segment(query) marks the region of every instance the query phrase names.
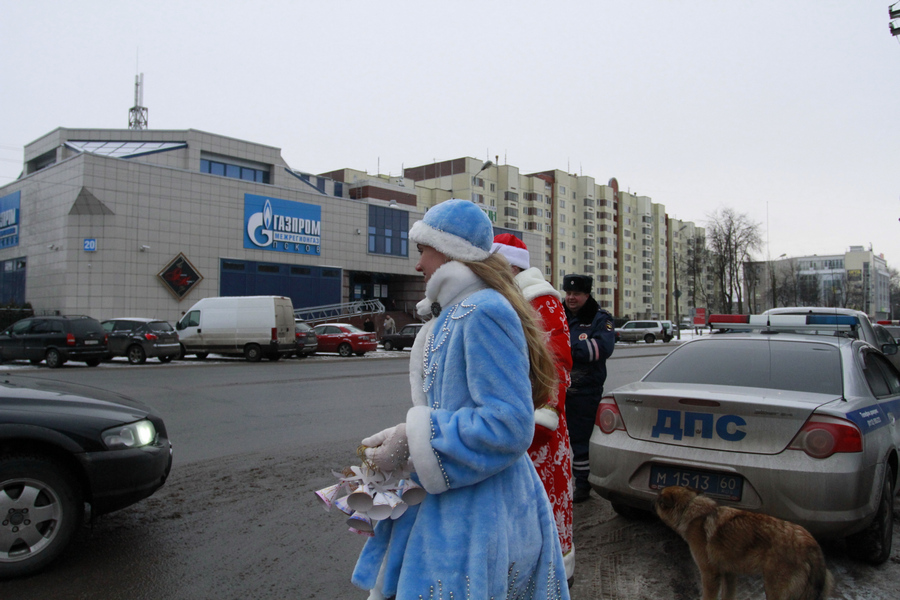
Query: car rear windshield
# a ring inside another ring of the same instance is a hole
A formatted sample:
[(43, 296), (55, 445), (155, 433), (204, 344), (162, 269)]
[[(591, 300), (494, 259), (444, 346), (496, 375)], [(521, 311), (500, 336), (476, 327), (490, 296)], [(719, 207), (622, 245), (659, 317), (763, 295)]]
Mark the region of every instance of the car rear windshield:
[(71, 319), (71, 325), (72, 333), (78, 336), (84, 335), (90, 333), (98, 333), (102, 335), (105, 331), (97, 320), (86, 318), (84, 319)]
[(842, 395), (842, 372), (840, 351), (836, 346), (811, 342), (735, 339), (719, 339), (689, 344), (673, 352), (645, 377), (643, 381), (752, 387)]
[(169, 322), (163, 321), (149, 322), (148, 325), (151, 331), (162, 332), (170, 332), (175, 331)]

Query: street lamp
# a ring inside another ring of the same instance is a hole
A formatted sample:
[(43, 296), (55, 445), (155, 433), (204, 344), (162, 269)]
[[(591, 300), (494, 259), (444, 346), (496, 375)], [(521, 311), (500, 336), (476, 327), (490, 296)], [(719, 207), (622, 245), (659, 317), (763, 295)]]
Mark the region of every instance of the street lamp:
[[(673, 295), (675, 299), (675, 313), (676, 321), (675, 319), (676, 337), (680, 342), (681, 336), (679, 302), (681, 294), (680, 290), (678, 289), (677, 274), (678, 267), (677, 262), (677, 252), (673, 251), (674, 286)], [(681, 231), (688, 227), (685, 225), (678, 229), (673, 239), (678, 237)]]

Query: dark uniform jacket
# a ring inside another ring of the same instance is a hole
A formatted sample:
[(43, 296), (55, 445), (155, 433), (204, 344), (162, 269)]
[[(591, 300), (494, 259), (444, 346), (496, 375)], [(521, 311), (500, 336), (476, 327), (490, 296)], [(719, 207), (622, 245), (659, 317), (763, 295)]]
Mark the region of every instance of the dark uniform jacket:
[(601, 394), (607, 376), (606, 359), (613, 354), (615, 343), (615, 334), (613, 317), (608, 311), (601, 309), (595, 299), (590, 296), (578, 312), (573, 314), (568, 307), (565, 308), (569, 326), (573, 363), (571, 374), (571, 385), (568, 391), (569, 395), (594, 394)]

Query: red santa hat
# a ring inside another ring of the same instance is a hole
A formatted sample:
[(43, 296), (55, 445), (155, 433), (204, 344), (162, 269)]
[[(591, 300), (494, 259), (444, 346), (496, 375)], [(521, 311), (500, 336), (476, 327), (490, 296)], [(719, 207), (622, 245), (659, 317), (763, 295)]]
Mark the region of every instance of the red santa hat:
[(505, 257), (510, 264), (525, 270), (530, 269), (530, 259), (527, 247), (522, 240), (513, 235), (508, 233), (495, 235), (491, 250), (491, 253), (498, 253)]

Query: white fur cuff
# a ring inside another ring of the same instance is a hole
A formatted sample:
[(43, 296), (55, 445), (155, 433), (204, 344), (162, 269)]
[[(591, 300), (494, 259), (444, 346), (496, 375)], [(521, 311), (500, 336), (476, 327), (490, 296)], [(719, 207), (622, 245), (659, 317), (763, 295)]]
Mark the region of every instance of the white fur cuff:
[(554, 410), (546, 408), (541, 408), (536, 410), (534, 415), (536, 424), (544, 427), (551, 431), (555, 431), (558, 427), (559, 423), (559, 414)]
[(449, 488), (437, 457), (431, 444), (432, 435), (431, 408), (427, 406), (415, 406), (407, 412), (407, 435), (411, 460), (415, 465), (416, 471), (422, 486), (428, 493), (437, 494), (444, 492)]

